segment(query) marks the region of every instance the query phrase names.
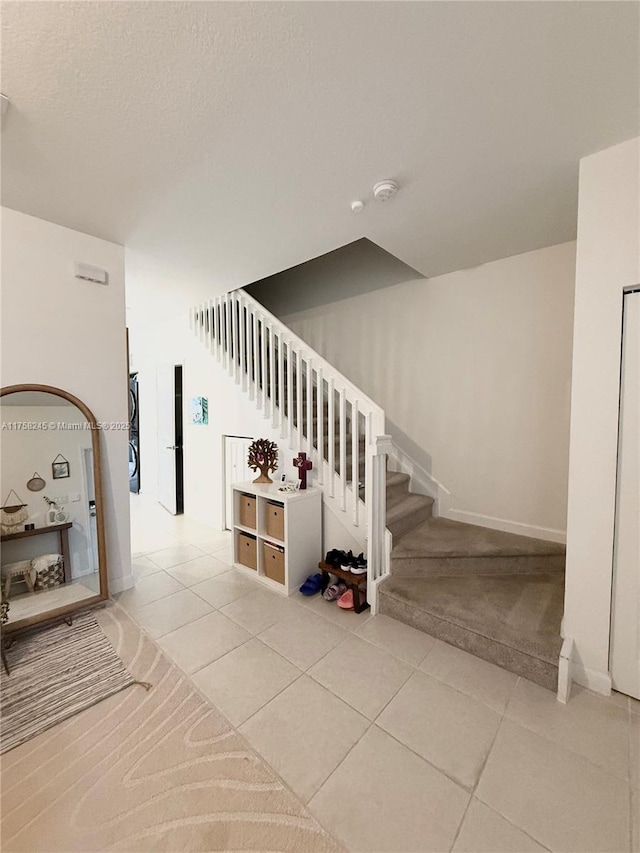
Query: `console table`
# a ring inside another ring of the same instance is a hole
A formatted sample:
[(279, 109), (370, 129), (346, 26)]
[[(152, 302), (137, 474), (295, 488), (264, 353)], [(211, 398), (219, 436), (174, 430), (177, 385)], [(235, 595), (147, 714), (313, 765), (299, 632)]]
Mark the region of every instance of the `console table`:
[(20, 532), (0, 536), (0, 542), (6, 542), (56, 532), (59, 534), (60, 546), (60, 551), (63, 556), (65, 584), (71, 581), (71, 572), (68, 530), (72, 527), (72, 521), (67, 523), (20, 531)]

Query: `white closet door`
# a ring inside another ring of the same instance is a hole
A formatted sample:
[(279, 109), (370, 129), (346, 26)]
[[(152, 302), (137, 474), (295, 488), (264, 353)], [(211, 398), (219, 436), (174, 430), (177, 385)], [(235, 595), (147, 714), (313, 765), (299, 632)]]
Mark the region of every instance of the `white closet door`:
[(640, 291), (625, 294), (624, 300), (618, 467), (614, 557), (610, 669), (614, 689), (640, 699)]

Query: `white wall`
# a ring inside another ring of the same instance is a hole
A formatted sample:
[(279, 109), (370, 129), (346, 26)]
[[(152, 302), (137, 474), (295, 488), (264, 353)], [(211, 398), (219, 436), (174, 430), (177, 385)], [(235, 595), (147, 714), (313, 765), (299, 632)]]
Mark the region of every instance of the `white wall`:
[[(253, 437), (267, 436), (265, 421), (245, 394), (240, 393), (234, 381), (220, 366), (189, 328), (189, 309), (192, 305), (187, 291), (179, 289), (155, 290), (153, 281), (136, 276), (128, 277), (128, 311), (132, 367), (139, 372), (141, 493), (157, 500), (156, 367), (167, 363), (183, 365), (183, 386), (185, 514), (221, 530), (223, 523), (223, 435), (239, 435)], [(194, 425), (189, 422), (189, 400), (196, 396), (208, 397), (209, 425)], [(286, 469), (293, 478), (293, 468), (288, 457), (294, 454), (282, 451), (279, 472)]]
[(573, 676), (582, 683), (607, 693), (610, 685), (608, 669), (618, 426), (623, 289), (640, 283), (640, 137), (580, 160), (580, 168), (572, 395), (571, 408), (571, 443), (569, 477), (567, 569), (564, 632), (574, 640)]
[[(298, 473), (291, 462), (299, 449), (291, 450), (287, 443), (281, 441), (255, 405), (190, 330), (188, 321), (192, 298), (188, 284), (184, 282), (163, 281), (146, 267), (143, 259), (127, 251), (127, 299), (132, 369), (138, 370), (140, 408), (141, 464), (141, 495), (157, 500), (156, 371), (160, 363), (182, 364), (184, 387), (184, 455), (185, 515), (221, 530), (224, 522), (223, 470), (224, 466), (223, 435), (271, 438), (279, 444), (279, 467), (274, 479), (284, 472), (289, 480), (297, 480)], [(363, 545), (329, 508), (323, 506), (323, 529), (326, 547), (362, 550)], [(206, 426), (189, 424), (189, 399), (196, 396), (208, 397), (210, 423)], [(312, 471), (309, 482), (315, 481)]]
[(427, 280), (416, 280), (283, 317), (284, 322), (385, 409), (389, 421), (388, 428), (400, 446), (453, 494), (447, 515), (462, 520), (563, 542), (566, 524), (571, 346), (576, 243), (570, 242)]
[[(123, 247), (2, 207), (2, 318), (1, 367), (2, 385), (29, 383), (47, 384), (71, 392), (87, 405), (98, 421), (127, 422), (128, 416), (125, 309), (124, 290), (124, 252)], [(103, 468), (103, 492), (110, 591), (115, 592), (132, 585), (129, 516), (128, 470), (128, 433), (125, 429), (100, 432)], [(109, 285), (105, 287), (74, 278), (74, 264), (77, 260), (108, 269)]]

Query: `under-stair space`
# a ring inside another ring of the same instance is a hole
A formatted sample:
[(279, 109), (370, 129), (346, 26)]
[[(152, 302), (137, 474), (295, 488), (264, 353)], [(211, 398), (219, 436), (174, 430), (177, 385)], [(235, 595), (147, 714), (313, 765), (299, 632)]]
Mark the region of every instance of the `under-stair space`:
[(387, 524), (393, 535), (394, 546), (391, 555), (391, 575), (380, 584), (378, 603), (380, 612), (552, 690), (556, 690), (561, 639), (560, 630), (564, 601), (564, 572), (565, 550), (563, 545), (430, 516), (433, 499), (409, 493), (409, 475), (388, 471), (387, 486)]

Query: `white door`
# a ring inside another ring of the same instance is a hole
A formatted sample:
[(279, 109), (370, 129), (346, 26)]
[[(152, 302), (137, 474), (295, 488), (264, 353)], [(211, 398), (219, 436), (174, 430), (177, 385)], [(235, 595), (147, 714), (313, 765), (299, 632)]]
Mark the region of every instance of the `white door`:
[(246, 437), (225, 436), (224, 440), (225, 450), (225, 474), (224, 478), (225, 500), (225, 529), (231, 529), (233, 521), (233, 495), (231, 487), (234, 484), (254, 479), (256, 475), (248, 466), (247, 462), (248, 456), (248, 448), (254, 439)]
[(613, 688), (640, 700), (640, 290), (624, 295), (623, 333), (618, 460), (618, 470), (615, 530), (610, 668)]
[(156, 418), (158, 458), (158, 501), (173, 515), (183, 512), (182, 501), (182, 367), (173, 365), (162, 365), (157, 368), (156, 379), (157, 393)]
[(88, 564), (90, 572), (96, 572), (99, 568), (99, 563), (97, 543), (97, 517), (95, 493), (93, 454), (92, 448), (82, 448), (84, 472), (84, 480), (86, 489), (85, 494), (85, 516), (87, 520), (86, 525), (88, 533)]

